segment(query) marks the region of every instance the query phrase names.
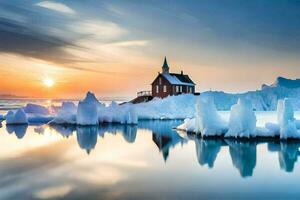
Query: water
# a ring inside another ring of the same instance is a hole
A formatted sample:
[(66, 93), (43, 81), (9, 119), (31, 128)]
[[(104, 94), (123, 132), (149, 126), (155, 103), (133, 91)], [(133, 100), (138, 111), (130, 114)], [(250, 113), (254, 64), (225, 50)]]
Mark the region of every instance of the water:
[[(183, 122), (179, 120), (163, 121), (140, 121), (137, 126), (115, 125), (105, 125), (92, 127), (33, 125), (27, 126), (9, 126), (2, 122), (0, 133), (0, 199), (247, 199), (299, 199), (300, 191), (297, 186), (300, 179), (300, 167), (297, 161), (299, 153), (300, 142), (291, 141), (287, 142), (281, 142), (272, 140), (244, 141), (217, 139), (203, 139), (171, 129)], [(257, 117), (261, 125), (265, 121), (274, 121), (277, 113), (271, 112), (258, 112)], [(2, 110), (6, 112), (12, 106), (23, 106), (27, 101), (2, 101)], [(221, 112), (225, 118), (229, 116), (227, 112)], [(299, 118), (300, 114), (296, 112), (296, 117)], [(44, 105), (48, 102), (43, 99)]]
[(55, 199), (59, 198), (70, 199), (160, 199), (239, 198), (297, 198), (300, 192), (296, 186), (300, 177), (298, 159), (300, 142), (248, 141), (241, 141), (218, 139), (203, 139), (177, 132), (171, 128), (182, 122), (175, 120), (171, 121), (141, 121), (138, 126), (112, 125), (93, 127), (58, 126), (52, 127), (47, 125), (37, 126), (3, 126), (0, 130), (0, 186), (0, 199)]

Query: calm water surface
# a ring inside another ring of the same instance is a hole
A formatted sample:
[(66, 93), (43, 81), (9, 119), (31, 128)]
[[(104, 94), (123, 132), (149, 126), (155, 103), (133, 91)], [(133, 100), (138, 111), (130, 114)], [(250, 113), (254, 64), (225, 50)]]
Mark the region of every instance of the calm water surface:
[(298, 185), (300, 178), (300, 170), (298, 160), (300, 142), (237, 141), (218, 139), (201, 139), (194, 136), (178, 133), (171, 128), (182, 122), (181, 121), (141, 121), (138, 126), (112, 125), (93, 127), (51, 126), (46, 125), (16, 126), (6, 126), (3, 122), (0, 131), (0, 199), (161, 199), (211, 199), (246, 198), (277, 199), (296, 198), (300, 197), (300, 192)]

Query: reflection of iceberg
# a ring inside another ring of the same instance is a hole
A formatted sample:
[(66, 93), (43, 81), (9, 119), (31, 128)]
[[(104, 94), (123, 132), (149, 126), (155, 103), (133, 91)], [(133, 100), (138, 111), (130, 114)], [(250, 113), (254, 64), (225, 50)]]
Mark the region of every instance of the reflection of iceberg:
[(124, 127), (124, 131), (122, 133), (125, 140), (129, 143), (134, 143), (134, 142), (136, 138), (137, 130), (137, 126), (135, 125), (125, 125)]
[(284, 141), (286, 142), (274, 143), (269, 143), (268, 146), (268, 150), (273, 152), (277, 151), (279, 160), (280, 168), (286, 171), (287, 172), (292, 172), (294, 168), (294, 165), (297, 160), (299, 153), (300, 142), (298, 141)]
[(14, 132), (18, 139), (19, 139), (23, 138), (26, 133), (28, 126), (27, 124), (21, 124), (23, 125), (19, 124), (21, 125), (6, 125), (6, 129), (8, 133), (12, 133)]
[(171, 135), (174, 133), (178, 134), (177, 133), (175, 130), (172, 130), (175, 128), (180, 124), (182, 123), (182, 120), (163, 120), (165, 121), (157, 120), (140, 120), (138, 126), (141, 129), (146, 129), (159, 134), (164, 135)]
[(63, 137), (67, 137), (67, 138), (72, 135), (76, 128), (76, 126), (74, 125), (65, 125), (55, 124), (51, 124), (50, 127), (54, 129), (56, 132), (60, 133)]
[(229, 140), (225, 140), (228, 145), (229, 145), (229, 149), (232, 160), (233, 165), (238, 169), (242, 177), (252, 176), (253, 175), (253, 171), (256, 165), (256, 143), (254, 142), (246, 142), (234, 140), (235, 141)]
[(212, 168), (216, 159), (217, 155), (219, 152), (221, 148), (222, 142), (222, 140), (218, 139), (204, 139), (196, 138), (195, 140), (197, 157), (199, 164), (202, 165), (208, 164), (209, 168)]
[(165, 161), (168, 159), (169, 154), (169, 150), (171, 147), (175, 147), (178, 143), (182, 144), (187, 141), (178, 135), (178, 134), (173, 128), (178, 126), (182, 121), (178, 120), (174, 120), (166, 121), (162, 122), (158, 120), (153, 120), (149, 121), (140, 121), (139, 124), (139, 128), (142, 128), (147, 129), (152, 131), (152, 139), (153, 141), (157, 146), (162, 154)]
[(133, 143), (135, 140), (137, 132), (137, 126), (135, 125), (114, 124), (107, 123), (105, 124), (100, 124), (98, 131), (98, 135), (103, 138), (105, 133), (109, 133), (115, 135), (118, 133), (121, 133), (126, 141), (129, 143)]
[(43, 126), (39, 126), (35, 128), (34, 127), (34, 132), (40, 134), (44, 134), (45, 130)]
[(78, 126), (76, 130), (77, 130), (77, 140), (80, 147), (81, 148), (86, 150), (88, 154), (89, 154), (92, 149), (94, 149), (95, 146), (97, 142), (98, 130), (98, 126)]
[(268, 151), (272, 152), (276, 152), (280, 151), (280, 142), (274, 141), (270, 141), (272, 142), (268, 142)]
[(280, 167), (283, 169), (288, 172), (292, 172), (294, 168), (294, 165), (297, 160), (299, 144), (295, 143), (288, 143), (284, 142), (286, 143), (281, 143), (281, 150), (279, 153), (279, 157)]

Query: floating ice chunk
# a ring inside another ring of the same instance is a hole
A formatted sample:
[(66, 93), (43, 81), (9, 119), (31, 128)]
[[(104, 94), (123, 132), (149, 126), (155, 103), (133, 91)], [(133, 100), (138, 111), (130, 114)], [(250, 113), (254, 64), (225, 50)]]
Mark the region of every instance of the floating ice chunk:
[(26, 115), (23, 109), (21, 108), (17, 109), (14, 113), (14, 111), (9, 111), (6, 116), (6, 124), (28, 124), (28, 120)]
[(265, 124), (265, 128), (278, 135), (279, 135), (280, 131), (280, 128), (278, 124), (268, 122), (268, 123)]
[(89, 92), (88, 92), (84, 100), (80, 101), (78, 105), (77, 114), (77, 124), (82, 125), (94, 125), (98, 124), (98, 109), (100, 105), (100, 104), (93, 93)]
[(280, 129), (280, 137), (281, 139), (294, 138), (300, 138), (300, 134), (297, 130), (296, 123), (296, 121), (294, 117), (294, 113), (292, 105), (289, 99), (285, 98), (287, 99), (282, 100), (278, 100), (277, 109), (277, 116), (278, 122)]
[(221, 135), (225, 133), (226, 127), (225, 122), (223, 121), (218, 113), (214, 103), (213, 98), (209, 98), (205, 100), (198, 99), (196, 106), (197, 113), (196, 111), (195, 124), (195, 132), (199, 132), (200, 131), (202, 136), (212, 136)]
[(56, 116), (53, 120), (48, 123), (52, 124), (76, 124), (76, 117), (77, 109), (76, 105), (72, 102), (63, 102), (61, 107), (58, 111)]
[(239, 99), (237, 103), (231, 107), (230, 116), (229, 120), (228, 131), (225, 135), (225, 137), (245, 137), (249, 138), (250, 136), (255, 134), (256, 126), (256, 117), (252, 107), (252, 105), (250, 101), (246, 99)]
[(98, 115), (100, 124), (101, 123), (108, 123), (117, 122), (116, 117), (118, 114), (119, 116), (119, 106), (116, 102), (112, 101), (110, 105), (107, 107), (102, 107), (100, 110), (99, 114)]
[(183, 123), (181, 125), (177, 126), (177, 128), (175, 129), (182, 130), (188, 132), (192, 132), (196, 133), (195, 128), (195, 118), (190, 119), (188, 118), (186, 119), (185, 119)]
[(47, 115), (49, 114), (49, 110), (45, 107), (40, 105), (29, 103), (24, 107), (24, 112), (26, 113), (39, 114), (43, 115)]
[(186, 119), (183, 124), (177, 127), (177, 129), (184, 130), (188, 131), (189, 132), (201, 133), (202, 136), (216, 136), (224, 134), (225, 131), (226, 133), (226, 127), (225, 123), (221, 118), (217, 111), (212, 98), (209, 98), (205, 100), (199, 98), (197, 101), (196, 106), (196, 111), (195, 118), (191, 119)]
[(49, 115), (32, 114), (31, 114), (29, 114), (27, 115), (28, 121), (29, 123), (40, 124), (48, 123), (49, 122), (54, 119), (54, 117)]
[(134, 107), (132, 106), (130, 106), (127, 110), (126, 119), (124, 121), (125, 124), (136, 124), (138, 123), (138, 119), (136, 111)]

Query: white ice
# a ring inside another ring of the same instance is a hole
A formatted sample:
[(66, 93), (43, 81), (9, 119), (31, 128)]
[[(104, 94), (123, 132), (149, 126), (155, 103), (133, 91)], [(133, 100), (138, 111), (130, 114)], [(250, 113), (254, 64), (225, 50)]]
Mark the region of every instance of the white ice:
[(80, 100), (78, 105), (77, 112), (77, 119), (76, 117), (77, 124), (82, 125), (97, 125), (98, 123), (98, 110), (101, 104), (99, 102), (96, 98), (94, 94), (90, 92), (88, 92), (85, 98), (81, 102)]
[(76, 124), (76, 120), (77, 106), (72, 102), (63, 102), (61, 107), (59, 109), (54, 119), (49, 122), (51, 124)]
[(200, 132), (202, 136), (209, 136), (222, 135), (226, 131), (226, 127), (225, 123), (221, 118), (217, 111), (212, 99), (203, 99), (199, 97), (195, 106), (196, 107), (196, 111), (195, 118), (191, 119), (186, 119), (183, 124), (178, 127), (178, 129), (186, 130), (190, 132), (195, 132), (200, 134)]
[(15, 111), (9, 111), (6, 116), (6, 124), (28, 124), (28, 119), (23, 109), (21, 108), (20, 108)]
[(45, 107), (40, 105), (29, 103), (23, 108), (25, 113), (38, 114), (43, 115), (47, 115), (49, 114), (49, 110)]
[(281, 139), (294, 138), (300, 138), (300, 134), (297, 130), (296, 121), (294, 117), (294, 113), (292, 105), (289, 99), (288, 100), (287, 98), (283, 100), (279, 100), (277, 106), (277, 115), (279, 127), (280, 137)]
[(251, 135), (255, 133), (256, 125), (256, 117), (254, 112), (250, 101), (246, 99), (239, 99), (237, 104), (233, 105), (231, 108), (229, 121), (228, 126), (228, 130), (226, 134), (225, 133), (225, 137), (236, 137), (234, 138), (241, 137), (245, 137), (249, 138)]

